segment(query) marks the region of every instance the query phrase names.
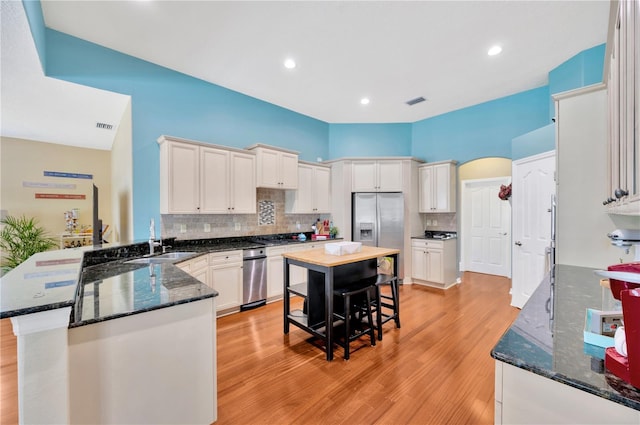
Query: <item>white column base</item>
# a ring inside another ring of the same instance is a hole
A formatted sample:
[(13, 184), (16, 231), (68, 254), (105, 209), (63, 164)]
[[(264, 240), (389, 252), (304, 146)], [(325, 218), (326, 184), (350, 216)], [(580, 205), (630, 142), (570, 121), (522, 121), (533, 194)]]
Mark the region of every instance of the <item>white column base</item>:
[(69, 424), (69, 400), (68, 329), (71, 306), (58, 309), (44, 311), (11, 318), (14, 333), (17, 337), (18, 392), (19, 412), (19, 424)]

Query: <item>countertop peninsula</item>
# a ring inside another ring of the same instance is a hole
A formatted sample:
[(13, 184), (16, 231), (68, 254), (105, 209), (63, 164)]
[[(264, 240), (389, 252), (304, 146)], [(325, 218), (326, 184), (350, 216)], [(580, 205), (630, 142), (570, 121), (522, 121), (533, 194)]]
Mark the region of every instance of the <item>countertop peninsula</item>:
[(233, 237), (187, 240), (172, 238), (162, 240), (168, 251), (193, 252), (193, 257), (186, 257), (171, 263), (145, 265), (127, 263), (132, 259), (142, 257), (149, 254), (148, 242), (118, 243), (49, 251), (36, 254), (0, 279), (0, 318), (13, 317), (66, 307), (73, 307), (69, 326), (74, 327), (186, 303), (217, 296), (217, 292), (180, 269), (175, 264), (208, 253), (280, 245), (302, 245), (314, 243), (310, 234), (307, 241), (287, 239), (285, 235), (268, 243), (256, 243), (255, 237)]

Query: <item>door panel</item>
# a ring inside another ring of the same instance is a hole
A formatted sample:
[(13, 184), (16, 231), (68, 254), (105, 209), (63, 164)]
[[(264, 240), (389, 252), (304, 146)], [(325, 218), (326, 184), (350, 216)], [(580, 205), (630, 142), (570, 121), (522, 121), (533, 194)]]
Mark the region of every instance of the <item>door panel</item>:
[(201, 190), (201, 213), (230, 213), (229, 209), (229, 191), (230, 187), (229, 176), (229, 152), (221, 150), (205, 148), (201, 148), (200, 155), (200, 162), (202, 179)]
[(500, 185), (509, 183), (509, 177), (463, 181), (463, 200), (462, 235), (461, 239), (463, 270), (510, 277), (511, 273), (510, 233), (511, 219), (509, 202), (501, 200), (498, 196)]
[(512, 248), (513, 254), (512, 305), (522, 307), (540, 283), (549, 269), (549, 263), (546, 249), (550, 246), (551, 228), (551, 198), (555, 191), (554, 173), (555, 169), (555, 154), (553, 152), (514, 162), (513, 169), (513, 242)]

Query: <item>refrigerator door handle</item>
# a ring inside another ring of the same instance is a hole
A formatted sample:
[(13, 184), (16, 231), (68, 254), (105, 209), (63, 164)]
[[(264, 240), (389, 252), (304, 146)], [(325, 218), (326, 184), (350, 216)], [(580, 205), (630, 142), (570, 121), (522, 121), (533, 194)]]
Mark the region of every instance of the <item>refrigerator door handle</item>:
[(379, 197), (377, 197), (376, 206), (376, 216), (373, 239), (374, 245), (374, 246), (378, 247), (379, 245), (379, 238), (381, 227), (381, 215), (380, 206), (381, 202)]

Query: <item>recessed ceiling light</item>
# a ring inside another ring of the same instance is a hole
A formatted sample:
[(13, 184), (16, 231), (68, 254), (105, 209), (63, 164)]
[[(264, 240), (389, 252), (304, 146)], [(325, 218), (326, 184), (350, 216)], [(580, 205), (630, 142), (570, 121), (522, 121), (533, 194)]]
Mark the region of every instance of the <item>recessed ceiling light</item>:
[(292, 59), (289, 58), (284, 61), (284, 66), (288, 69), (292, 69), (296, 67), (296, 62)]
[(370, 99), (366, 97), (360, 100), (360, 102), (362, 105), (366, 105), (370, 103)]
[(488, 50), (488, 54), (489, 56), (493, 56), (497, 55), (502, 52), (502, 47), (498, 45), (495, 45)]

